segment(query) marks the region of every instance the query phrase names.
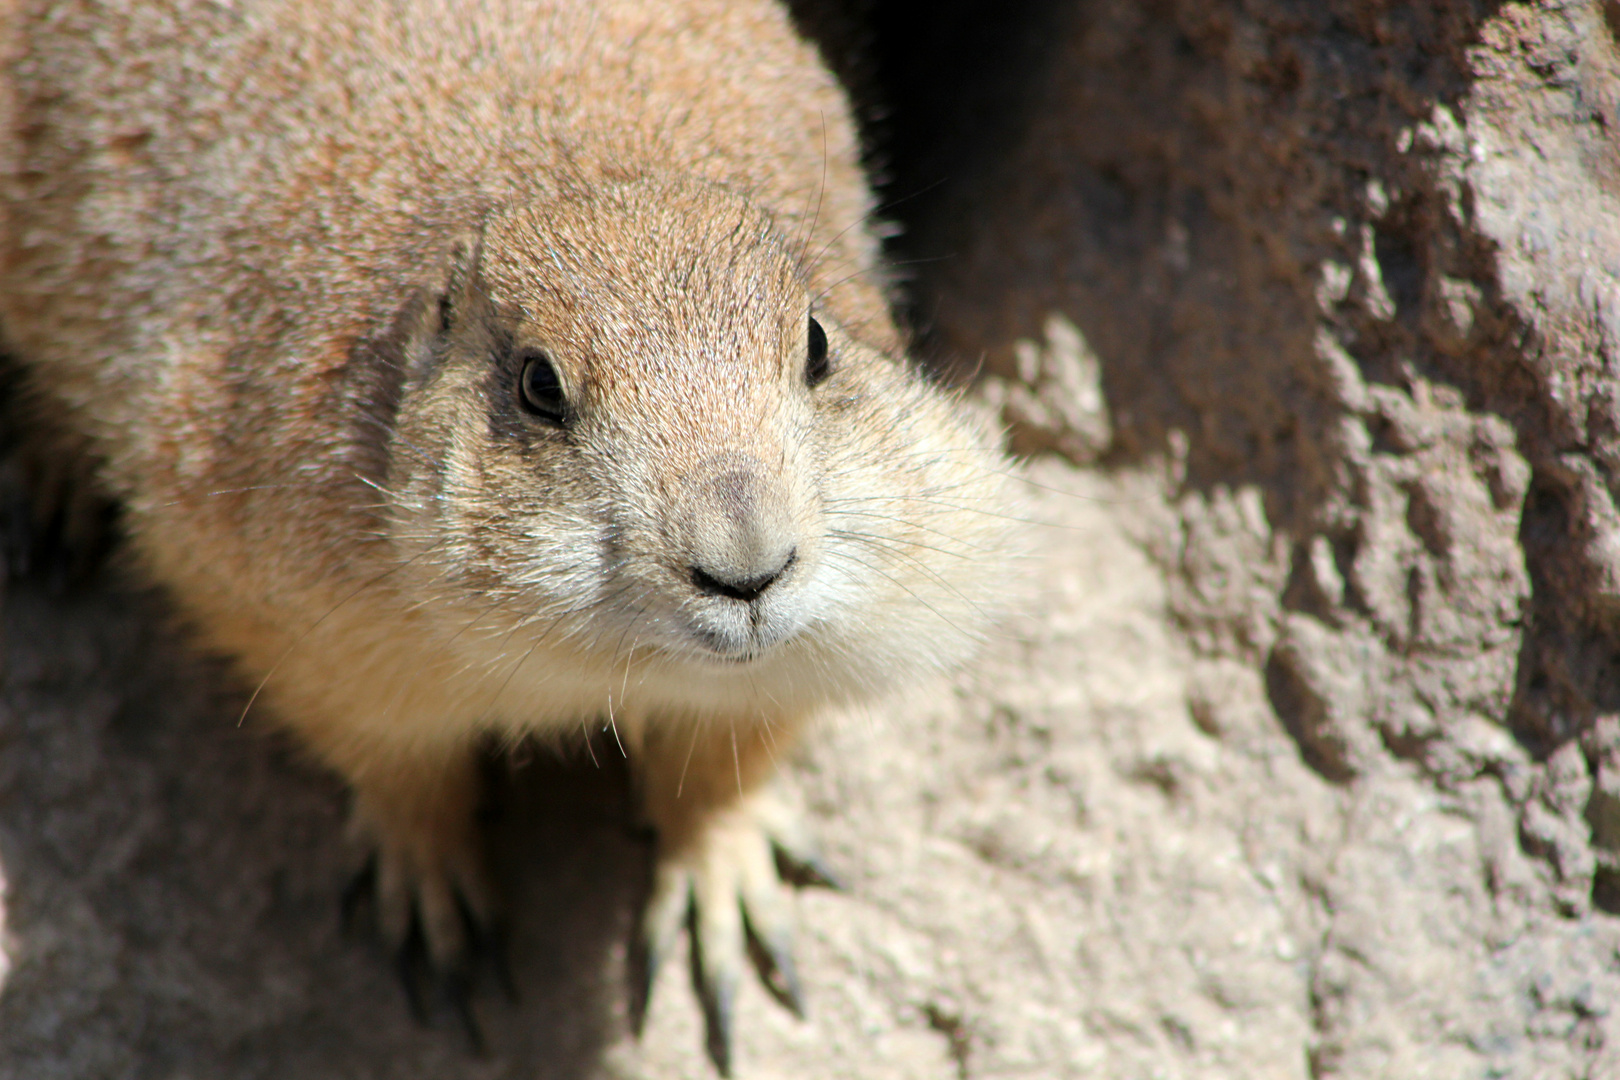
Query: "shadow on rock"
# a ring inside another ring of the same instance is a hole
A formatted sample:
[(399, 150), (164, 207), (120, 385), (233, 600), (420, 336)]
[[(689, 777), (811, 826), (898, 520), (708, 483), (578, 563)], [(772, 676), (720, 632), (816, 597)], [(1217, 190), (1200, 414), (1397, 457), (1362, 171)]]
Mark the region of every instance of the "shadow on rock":
[(624, 1029), (624, 946), (646, 878), (650, 849), (630, 831), (623, 766), (598, 750), (599, 767), (544, 759), (495, 769), (491, 842), (512, 904), (511, 961), (519, 1001), (510, 1004), (493, 984), (480, 989), (473, 1006), (489, 1042), (486, 1056), (472, 1056), (448, 1006), (431, 1007), (426, 1027), (413, 1021), (393, 965), (378, 946), (343, 935), (337, 901), (354, 861), (343, 842), (344, 796), (339, 784), (305, 763), (261, 721), (236, 725), (243, 699), (218, 664), (198, 659), (179, 644), (156, 601), (110, 590), (61, 598), (27, 583), (11, 587), (4, 607), (5, 683), (0, 692), (0, 852), (6, 934), (0, 1012), (0, 1073), (13, 1077), (156, 1076), (581, 1077), (595, 1074), (603, 1047)]

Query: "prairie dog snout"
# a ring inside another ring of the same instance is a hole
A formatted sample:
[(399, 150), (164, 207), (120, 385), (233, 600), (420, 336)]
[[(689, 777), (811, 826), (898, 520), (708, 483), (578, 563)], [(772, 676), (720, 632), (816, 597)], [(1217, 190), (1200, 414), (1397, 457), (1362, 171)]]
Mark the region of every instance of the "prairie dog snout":
[[(779, 480), (759, 459), (741, 451), (726, 451), (709, 458), (681, 481), (674, 517), (678, 549), (686, 554), (690, 582), (706, 601), (694, 607), (694, 622), (706, 644), (721, 656), (738, 656), (766, 649), (798, 629), (797, 606), (791, 593), (805, 587), (797, 580), (814, 573), (811, 555), (817, 518), (811, 507), (795, 505), (790, 487)], [(807, 549), (807, 557), (801, 560), (801, 548)]]
[(730, 451), (715, 455), (682, 480), (675, 518), (682, 547), (688, 555), (691, 572), (701, 591), (751, 603), (779, 580), (796, 560), (803, 512), (796, 513), (785, 489), (757, 459), (743, 452)]

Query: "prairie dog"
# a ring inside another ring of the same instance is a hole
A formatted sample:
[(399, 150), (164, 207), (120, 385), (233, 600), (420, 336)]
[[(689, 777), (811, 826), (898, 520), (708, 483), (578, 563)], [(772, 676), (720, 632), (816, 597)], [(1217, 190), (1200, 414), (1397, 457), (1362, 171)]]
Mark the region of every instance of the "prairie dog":
[(610, 718), (631, 756), (648, 817), (659, 833), (659, 873), (640, 931), (654, 969), (692, 909), (714, 1060), (729, 1069), (728, 1018), (745, 951), (742, 911), (791, 983), (790, 925), (771, 850), (808, 858), (803, 838), (769, 793), (772, 764), (823, 706), (875, 694), (966, 656), (1000, 590), (1004, 484), (993, 440), (905, 366), (880, 285), (852, 126), (840, 91), (779, 8), (767, 2), (456, 0), (30, 5), (1, 24), (0, 330), (43, 404), (88, 446), (107, 488), (122, 500), (137, 562), (170, 590), (206, 644), (230, 655), (272, 714), (354, 787), (356, 826), (375, 848), (379, 922), (395, 943), (418, 924), (434, 964), (453, 972), (469, 947), (461, 906), (482, 922), (498, 914), (473, 835), (474, 745), (480, 734), (567, 734)]

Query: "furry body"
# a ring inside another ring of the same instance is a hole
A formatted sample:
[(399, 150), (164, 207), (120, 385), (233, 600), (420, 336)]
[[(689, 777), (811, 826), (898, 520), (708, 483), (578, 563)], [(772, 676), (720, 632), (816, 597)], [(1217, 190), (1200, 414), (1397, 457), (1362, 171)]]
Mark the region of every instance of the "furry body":
[[(456, 897), (481, 918), (495, 915), (472, 835), (473, 744), (482, 733), (562, 735), (610, 718), (632, 754), (661, 846), (661, 879), (643, 929), (655, 954), (679, 928), (691, 892), (715, 999), (729, 995), (743, 945), (737, 898), (765, 931), (786, 933), (769, 848), (795, 843), (764, 793), (773, 762), (817, 709), (956, 662), (969, 650), (997, 585), (980, 562), (1000, 544), (998, 462), (987, 438), (905, 368), (879, 283), (852, 127), (840, 91), (778, 7), (765, 3), (524, 3), (499, 0), (342, 0), (338, 3), (41, 4), (0, 18), (0, 328), (45, 408), (80, 441), (119, 500), (139, 565), (172, 592), (204, 641), (231, 656), (275, 716), (355, 786), (357, 819), (378, 850), (383, 929), (398, 939), (419, 918), (435, 961), (452, 966), (467, 946)], [(540, 362), (554, 366), (567, 412), (537, 415), (519, 385)], [(824, 325), (829, 375), (812, 378), (804, 358)]]

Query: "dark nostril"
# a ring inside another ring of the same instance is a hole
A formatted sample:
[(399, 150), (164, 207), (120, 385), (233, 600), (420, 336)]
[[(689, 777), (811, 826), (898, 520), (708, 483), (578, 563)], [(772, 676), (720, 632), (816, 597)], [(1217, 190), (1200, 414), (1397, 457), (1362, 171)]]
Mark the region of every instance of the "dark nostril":
[(691, 568), (691, 580), (698, 590), (706, 594), (725, 597), (748, 603), (757, 599), (796, 562), (796, 549), (776, 570), (742, 580), (727, 580), (716, 576), (695, 565)]

